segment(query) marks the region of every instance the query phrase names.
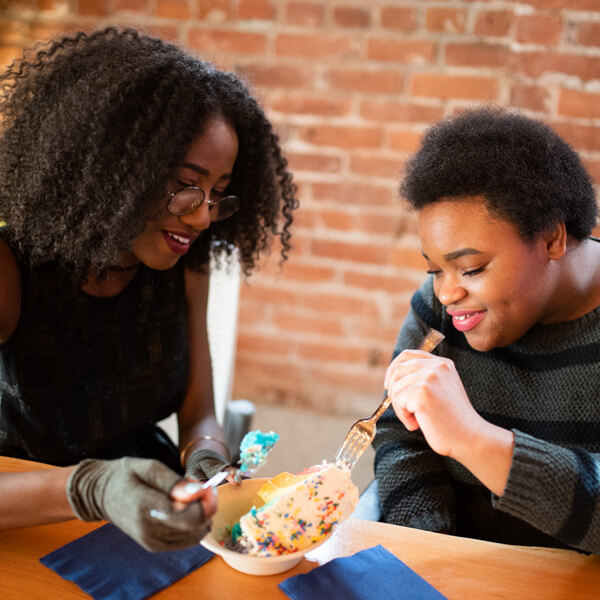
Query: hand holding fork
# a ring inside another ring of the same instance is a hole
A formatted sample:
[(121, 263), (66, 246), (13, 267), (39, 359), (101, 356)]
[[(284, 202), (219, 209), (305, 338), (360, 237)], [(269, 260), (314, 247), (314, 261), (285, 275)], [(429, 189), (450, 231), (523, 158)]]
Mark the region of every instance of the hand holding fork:
[[(386, 391), (383, 402), (370, 417), (361, 419), (355, 422), (349, 431), (344, 440), (338, 449), (333, 462), (345, 465), (348, 469), (352, 470), (358, 460), (372, 442), (375, 436), (377, 421), (390, 405), (391, 400)], [(440, 332), (432, 328), (427, 333), (419, 345), (417, 349), (430, 352), (446, 337)]]

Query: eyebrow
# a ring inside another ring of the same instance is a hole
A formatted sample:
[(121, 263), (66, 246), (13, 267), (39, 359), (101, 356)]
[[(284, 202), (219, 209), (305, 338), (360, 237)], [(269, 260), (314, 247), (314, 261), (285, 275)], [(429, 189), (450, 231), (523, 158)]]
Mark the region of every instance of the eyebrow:
[[(208, 170), (198, 165), (191, 163), (185, 162), (182, 163), (182, 167), (188, 168), (202, 175), (207, 176), (210, 174)], [(225, 179), (227, 180), (231, 180), (233, 174), (229, 173), (225, 173), (220, 178), (221, 180)]]
[[(478, 250), (471, 248), (463, 248), (458, 250), (448, 253), (443, 256), (444, 260), (449, 262), (457, 259), (464, 256), (475, 255), (483, 254)], [(422, 254), (426, 260), (430, 260), (428, 256), (422, 251)]]

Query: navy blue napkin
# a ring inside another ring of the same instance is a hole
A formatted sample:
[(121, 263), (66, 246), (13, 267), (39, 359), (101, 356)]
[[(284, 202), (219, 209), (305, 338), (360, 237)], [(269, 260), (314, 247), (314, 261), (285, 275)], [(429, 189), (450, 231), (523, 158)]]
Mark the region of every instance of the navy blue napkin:
[(448, 600), (400, 560), (380, 545), (359, 552), (349, 557), (335, 559), (307, 573), (290, 577), (279, 584), (279, 588), (292, 600), (315, 600), (337, 598), (344, 598), (348, 600), (371, 600), (375, 598), (423, 600)]
[(77, 584), (82, 590), (97, 600), (142, 600), (156, 593), (201, 566), (213, 556), (211, 552), (200, 545), (182, 550), (154, 553), (149, 552), (112, 524), (107, 524), (41, 558), (40, 562), (54, 571), (62, 577)]

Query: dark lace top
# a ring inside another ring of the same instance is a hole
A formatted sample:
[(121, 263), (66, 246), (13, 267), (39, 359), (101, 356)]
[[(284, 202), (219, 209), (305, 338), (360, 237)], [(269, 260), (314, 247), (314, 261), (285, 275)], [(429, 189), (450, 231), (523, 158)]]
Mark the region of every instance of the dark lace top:
[(184, 272), (182, 263), (166, 271), (154, 271), (142, 266), (125, 289), (116, 296), (108, 298), (93, 297), (76, 288), (51, 265), (33, 271), (21, 263), (22, 291), (22, 311), (17, 330), (8, 342), (0, 346), (0, 454), (32, 459), (59, 465), (71, 464), (86, 457), (109, 458), (115, 456), (115, 448), (129, 444), (153, 423), (169, 415), (181, 406), (187, 385), (188, 365)]

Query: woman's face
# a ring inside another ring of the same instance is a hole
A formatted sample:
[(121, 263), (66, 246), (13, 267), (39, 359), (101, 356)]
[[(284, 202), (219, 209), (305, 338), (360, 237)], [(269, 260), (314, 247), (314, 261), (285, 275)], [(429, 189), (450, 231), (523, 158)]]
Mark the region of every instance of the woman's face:
[[(233, 126), (219, 117), (215, 117), (192, 142), (182, 163), (169, 186), (169, 191), (175, 192), (182, 188), (190, 186), (201, 188), (205, 194), (205, 198), (213, 198), (221, 196), (230, 182), (234, 165), (238, 152), (238, 138)], [(211, 223), (207, 200), (193, 212), (178, 216), (170, 214), (167, 210), (167, 198), (165, 198), (163, 211), (158, 219), (147, 223), (143, 233), (133, 241), (133, 254), (141, 262), (152, 269), (161, 270), (169, 269), (176, 264), (180, 257), (187, 253), (192, 244)]]
[(428, 264), (428, 271), (434, 275), (434, 292), (451, 317), (454, 327), (464, 333), (470, 346), (479, 351), (486, 351), (513, 343), (522, 336), (535, 324), (551, 317), (551, 300), (554, 290), (551, 262), (543, 238), (528, 243), (522, 240), (514, 224), (491, 216), (480, 196), (461, 200), (441, 200), (422, 209), (419, 214), (419, 230), (423, 252)]

